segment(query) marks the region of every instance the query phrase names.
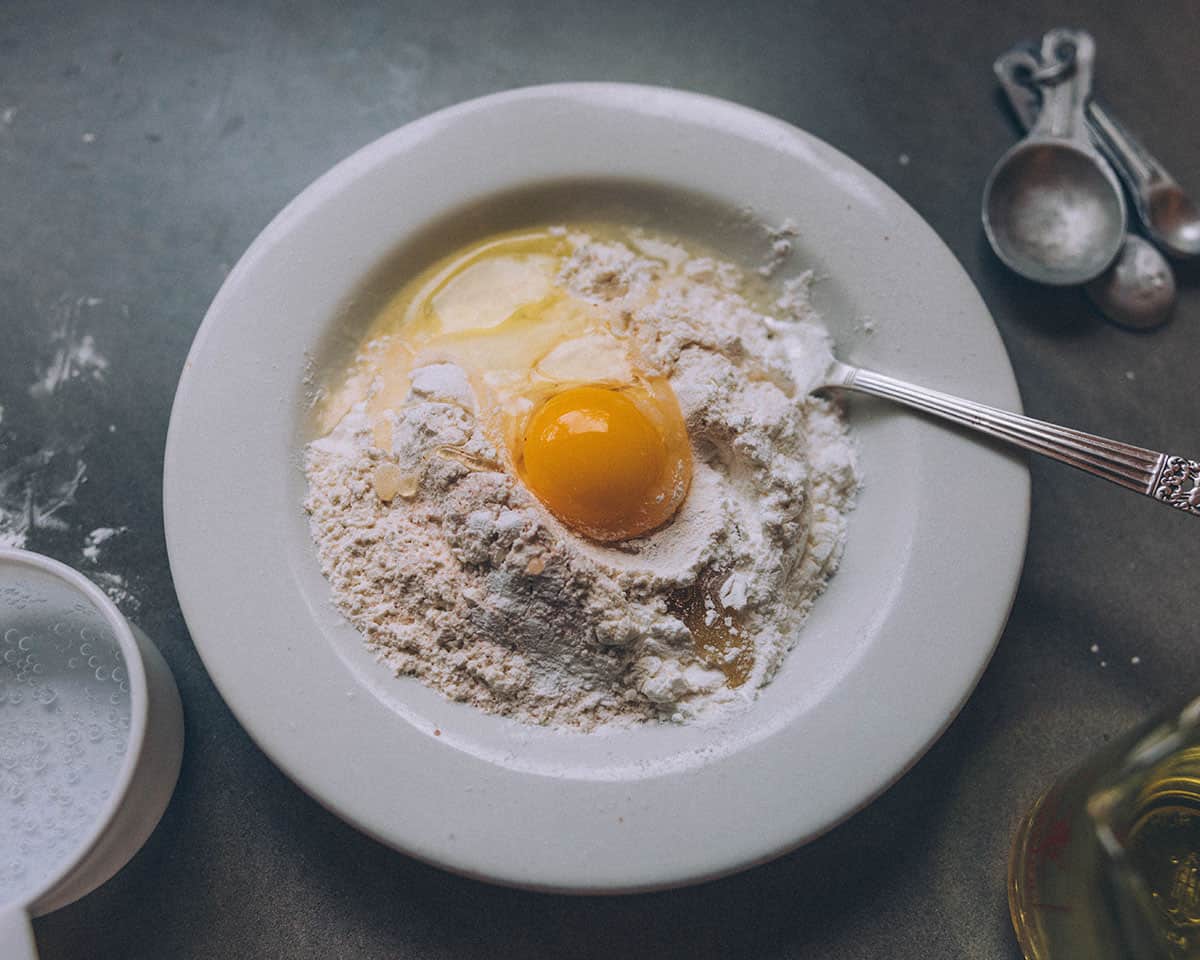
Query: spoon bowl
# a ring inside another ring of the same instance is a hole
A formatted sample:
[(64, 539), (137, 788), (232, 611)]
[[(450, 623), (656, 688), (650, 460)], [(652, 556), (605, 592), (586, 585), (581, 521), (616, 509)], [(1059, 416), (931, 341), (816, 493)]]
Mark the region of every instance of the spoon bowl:
[(1158, 186), (1150, 192), (1147, 198), (1148, 221), (1169, 252), (1178, 257), (1200, 256), (1200, 209), (1176, 182), (1168, 182)]
[(1007, 266), (1031, 280), (1050, 285), (1075, 285), (1094, 279), (1111, 264), (1119, 252), (1125, 237), (1126, 209), (1119, 189), (1090, 152), (1069, 142), (1033, 139), (1022, 141), (1001, 158), (984, 188), (984, 228), (996, 253)]
[(1090, 298), (1110, 320), (1129, 329), (1148, 330), (1158, 327), (1168, 320), (1176, 298), (1176, 286), (1173, 273), (1161, 253), (1147, 241), (1134, 234), (1128, 234), (1116, 260), (1108, 270), (1085, 286), (1085, 291)]

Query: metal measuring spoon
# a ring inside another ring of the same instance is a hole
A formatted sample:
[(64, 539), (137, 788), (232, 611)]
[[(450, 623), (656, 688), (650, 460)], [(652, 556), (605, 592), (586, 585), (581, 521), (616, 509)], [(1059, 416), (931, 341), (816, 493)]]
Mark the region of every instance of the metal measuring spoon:
[(1087, 105), (1087, 119), (1093, 136), (1126, 184), (1134, 201), (1135, 208), (1150, 237), (1169, 254), (1179, 258), (1188, 258), (1200, 255), (1200, 209), (1179, 184), (1136, 138), (1114, 119), (1102, 105), (1093, 100)]
[(1099, 277), (1084, 286), (1086, 294), (1106, 316), (1117, 324), (1136, 329), (1151, 329), (1167, 322), (1176, 299), (1176, 286), (1174, 276), (1167, 261), (1156, 247), (1136, 234), (1128, 234), (1115, 263)]
[(1007, 151), (993, 169), (984, 187), (983, 226), (994, 251), (1007, 266), (1028, 279), (1051, 285), (1079, 285), (1097, 277), (1116, 259), (1126, 234), (1126, 206), (1120, 186), (1107, 163), (1091, 144), (1085, 125), (1084, 108), (1090, 91), (1094, 44), (1090, 35), (1082, 31), (1052, 30), (1043, 37), (1042, 58), (1047, 64), (1062, 66), (1059, 77), (1044, 86), (1044, 102), (1029, 135)]
[[(1160, 325), (1168, 319), (1176, 298), (1175, 280), (1169, 264), (1157, 248), (1136, 234), (1128, 233), (1115, 262), (1101, 275), (1084, 286), (1085, 292), (1108, 319), (1120, 325), (1137, 329), (1149, 329)], [(1034, 78), (1041, 66), (1040, 61), (1028, 50), (1018, 47), (1004, 53), (994, 62), (993, 69), (1013, 111), (1023, 128), (1028, 130), (1034, 126), (1040, 107), (1040, 97), (1034, 86)]]

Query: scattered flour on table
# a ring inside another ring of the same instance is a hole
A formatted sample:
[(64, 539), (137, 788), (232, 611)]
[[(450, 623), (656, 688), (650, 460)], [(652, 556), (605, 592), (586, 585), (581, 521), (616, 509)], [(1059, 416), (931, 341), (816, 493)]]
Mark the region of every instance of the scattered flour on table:
[[(768, 316), (743, 295), (747, 276), (736, 267), (649, 238), (630, 238), (634, 247), (572, 234), (573, 251), (559, 275), (559, 284), (606, 315), (612, 328), (627, 334), (649, 372), (668, 377), (685, 417), (696, 460), (692, 488), (675, 519), (655, 533), (614, 546), (589, 543), (566, 530), (528, 493), (476, 416), (476, 398), (461, 368), (442, 362), (416, 370), (407, 402), (389, 413), (391, 443), (383, 445), (361, 402), (326, 436), (308, 445), (306, 456), (311, 530), (335, 603), (397, 674), (415, 675), (450, 698), (523, 721), (590, 729), (600, 724), (713, 717), (749, 700), (775, 673), (842, 552), (848, 511), (858, 485), (854, 453), (839, 409), (828, 400), (806, 395), (830, 363), (830, 344), (807, 302), (809, 274), (790, 280)], [(708, 618), (737, 618), (740, 642), (753, 645), (753, 669), (746, 683), (735, 689), (697, 654), (691, 633), (666, 602), (677, 591), (695, 590), (698, 582), (717, 584), (721, 607), (707, 601)], [(376, 491), (382, 477), (387, 500)]]
[[(109, 380), (112, 365), (91, 333), (84, 332), (93, 310), (106, 304), (101, 297), (63, 294), (48, 302), (38, 318), (44, 330), (34, 345), (35, 359), (31, 381), (24, 388), (24, 395), (12, 403), (12, 415), (0, 404), (0, 547), (44, 551), (73, 563), (76, 548), (89, 565), (84, 571), (126, 612), (141, 607), (126, 577), (115, 570), (97, 569), (105, 546), (114, 536), (128, 532), (126, 527), (100, 526), (85, 534), (79, 519), (79, 493), (88, 480), (88, 465), (84, 457), (97, 447), (96, 424), (80, 411), (103, 411), (103, 392)], [(0, 121), (8, 123), (14, 111), (10, 109)], [(74, 546), (75, 537), (83, 537), (82, 546)]]
[(85, 559), (95, 564), (99, 561), (102, 545), (114, 537), (127, 531), (125, 527), (100, 527), (93, 530), (86, 536), (84, 545), (81, 552)]
[[(70, 528), (63, 516), (75, 505), (75, 497), (87, 474), (83, 454), (88, 437), (76, 428), (66, 429), (62, 417), (63, 391), (70, 386), (93, 386), (103, 382), (109, 363), (90, 334), (82, 334), (79, 329), (85, 311), (103, 302), (97, 298), (64, 295), (51, 303), (44, 313), (48, 339), (41, 351), (27, 393), (32, 406), (24, 420), (12, 420), (0, 415), (4, 435), (0, 435), (0, 547), (25, 548), (31, 534), (40, 529), (61, 532)], [(21, 448), (22, 434), (36, 434), (37, 449), (20, 455), (4, 454)]]
[(42, 366), (38, 378), (29, 388), (30, 396), (37, 398), (51, 397), (67, 382), (81, 378), (102, 381), (109, 367), (109, 361), (97, 348), (94, 338), (89, 334), (79, 334), (77, 327), (83, 308), (93, 308), (104, 303), (100, 298), (90, 297), (69, 298), (63, 297), (52, 306), (50, 311), (52, 355)]

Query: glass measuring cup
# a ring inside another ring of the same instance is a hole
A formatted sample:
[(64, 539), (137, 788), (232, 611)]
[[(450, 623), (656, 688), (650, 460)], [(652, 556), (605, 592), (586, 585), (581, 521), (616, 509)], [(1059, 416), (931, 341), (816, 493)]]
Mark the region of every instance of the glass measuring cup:
[(1193, 960), (1200, 957), (1200, 702), (1199, 698), (1118, 738), (1051, 787), (1034, 805), (1018, 828), (1009, 865), (1008, 893), (1012, 920), (1022, 950), (1029, 960), (1128, 960)]
[(15, 960), (36, 957), (29, 918), (49, 912), (82, 897), (114, 875), (144, 843), (163, 813), (179, 774), (183, 735), (181, 704), (170, 670), (152, 643), (126, 620), (104, 593), (79, 573), (51, 559), (21, 550), (0, 549), (0, 955)]

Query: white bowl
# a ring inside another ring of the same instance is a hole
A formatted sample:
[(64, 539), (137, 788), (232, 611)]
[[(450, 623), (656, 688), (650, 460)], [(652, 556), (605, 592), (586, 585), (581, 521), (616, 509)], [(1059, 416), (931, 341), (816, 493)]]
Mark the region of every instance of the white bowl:
[[(105, 801), (91, 810), (92, 822), (75, 849), (46, 865), (51, 868), (14, 902), (0, 904), (0, 952), (6, 957), (35, 957), (26, 916), (39, 916), (76, 901), (112, 877), (139, 850), (158, 823), (172, 795), (180, 768), (183, 743), (183, 721), (179, 695), (171, 671), (153, 643), (126, 619), (106, 595), (82, 574), (48, 557), (21, 550), (0, 548), (0, 625), (44, 621), (38, 633), (56, 632), (73, 611), (89, 610), (92, 619), (105, 625), (119, 649), (127, 677), (130, 706), (129, 728), (118, 768)], [(85, 777), (73, 801), (86, 805), (89, 785)]]
[(449, 108), (391, 133), (345, 160), (302, 193), (268, 226), (231, 273), (198, 333), (180, 381), (166, 451), (164, 510), (171, 567), (192, 636), (218, 688), (252, 737), (292, 779), (337, 814), (396, 849), (468, 875), (544, 890), (617, 892), (670, 886), (724, 874), (767, 859), (812, 838), (867, 803), (912, 764), (950, 721), (973, 688), (1005, 623), (1022, 563), (1028, 515), (1028, 476), (1023, 460), (894, 407), (862, 400), (849, 406), (866, 482), (853, 517), (844, 562), (775, 680), (745, 714), (718, 725), (659, 725), (588, 735), (528, 727), (447, 701), (412, 678), (395, 678), (366, 652), (356, 631), (330, 605), (303, 514), (302, 446), (310, 436), (306, 381), (352, 343), (382, 264), (402, 273), (491, 230), (608, 212), (698, 237), (747, 262), (762, 254), (761, 223), (794, 220), (801, 231), (794, 263), (818, 270), (817, 301), (846, 359), (1010, 409), (1020, 409), (1012, 373), (993, 323), (966, 275), (929, 227), (885, 185), (831, 147), (776, 119), (721, 101), (668, 89), (583, 83), (516, 90)]

